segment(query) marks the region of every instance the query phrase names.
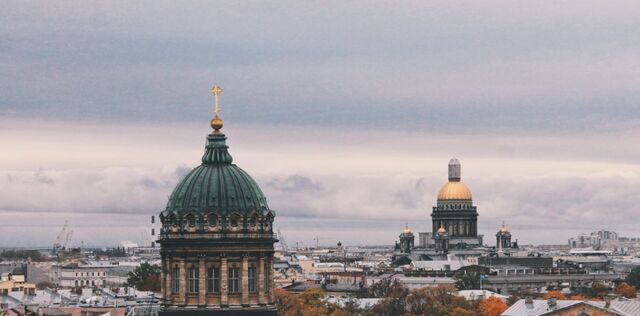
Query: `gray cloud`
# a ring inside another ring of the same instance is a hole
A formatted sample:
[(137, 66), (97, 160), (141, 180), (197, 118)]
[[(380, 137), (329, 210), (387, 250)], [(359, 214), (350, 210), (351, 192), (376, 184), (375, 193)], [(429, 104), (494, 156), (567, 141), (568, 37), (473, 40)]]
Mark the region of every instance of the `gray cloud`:
[[(7, 218), (21, 218), (14, 224), (25, 228), (54, 221), (59, 225), (46, 228), (47, 234), (55, 234), (63, 218), (72, 219), (81, 231), (93, 228), (91, 221), (97, 219), (104, 225), (117, 225), (120, 231), (127, 232), (117, 236), (94, 236), (88, 231), (82, 232), (87, 243), (100, 244), (117, 242), (122, 238), (138, 238), (147, 220), (146, 216), (158, 213), (163, 208), (169, 194), (187, 167), (153, 169), (129, 168), (111, 168), (100, 170), (73, 170), (3, 171), (0, 194), (0, 213)], [(629, 220), (640, 213), (640, 196), (636, 193), (640, 183), (640, 174), (630, 173), (626, 175), (564, 176), (519, 176), (511, 178), (469, 178), (465, 181), (472, 190), (478, 210), (481, 230), (490, 234), (504, 219), (524, 242), (562, 242), (547, 236), (566, 238), (567, 232), (577, 230), (581, 227), (586, 230), (598, 228), (628, 228)], [(392, 223), (407, 222), (416, 229), (428, 230), (431, 210), (435, 202), (438, 189), (445, 181), (442, 176), (419, 176), (400, 173), (394, 176), (370, 174), (319, 175), (311, 176), (296, 174), (269, 175), (257, 173), (256, 178), (268, 197), (269, 204), (276, 212), (283, 228), (309, 240), (316, 234), (329, 238), (324, 230), (297, 231), (291, 219), (301, 217), (322, 219), (327, 227), (349, 224), (356, 228), (377, 227), (384, 222)], [(30, 245), (41, 245), (48, 237), (37, 235), (29, 240)], [(384, 236), (391, 241), (395, 233), (395, 228), (387, 225)], [(549, 232), (555, 229), (562, 232), (543, 236), (539, 232)], [(351, 235), (352, 242), (369, 242)], [(135, 221), (127, 225), (121, 221), (129, 217)], [(373, 239), (380, 243), (386, 240), (381, 235)], [(335, 218), (335, 222), (325, 220)], [(327, 232), (340, 227), (332, 227)]]
[(306, 191), (322, 191), (323, 189), (322, 184), (308, 177), (300, 175), (291, 175), (283, 179), (281, 178), (275, 178), (266, 182), (265, 185), (276, 190), (283, 191), (291, 193)]
[(392, 7), (382, 3), (359, 4), (337, 3), (330, 5), (292, 2), (272, 5), (226, 3), (213, 6), (196, 2), (188, 6), (160, 0), (145, 5), (130, 3), (29, 3), (7, 1), (0, 5), (0, 15), (6, 27), (0, 33), (0, 66), (7, 75), (0, 78), (4, 93), (0, 99), (0, 116), (87, 119), (196, 121), (210, 111), (209, 85), (216, 80), (224, 85), (225, 118), (242, 123), (269, 122), (275, 124), (325, 126), (383, 126), (389, 129), (445, 129), (455, 125), (458, 130), (477, 131), (620, 129), (630, 124), (638, 127), (638, 56), (640, 49), (639, 5), (632, 1), (605, 3), (593, 1), (566, 1), (549, 6), (525, 1), (506, 3), (465, 4), (465, 11), (452, 3), (421, 3)]

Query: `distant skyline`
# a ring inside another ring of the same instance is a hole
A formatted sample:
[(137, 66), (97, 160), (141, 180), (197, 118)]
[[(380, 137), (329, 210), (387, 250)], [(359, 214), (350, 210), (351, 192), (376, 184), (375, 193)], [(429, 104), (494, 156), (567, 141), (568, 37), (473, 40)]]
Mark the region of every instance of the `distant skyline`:
[[(10, 226), (0, 231), (0, 246), (45, 245), (52, 242), (65, 220), (75, 218), (76, 237), (91, 245), (137, 239), (149, 216), (161, 211), (173, 186), (185, 172), (199, 163), (213, 103), (209, 90), (214, 83), (222, 85), (221, 112), (234, 161), (258, 181), (281, 222), (286, 238), (310, 243), (318, 233), (302, 228), (308, 219), (336, 220), (320, 239), (339, 238), (346, 244), (393, 242), (405, 221), (417, 229), (428, 226), (438, 188), (446, 181), (446, 162), (455, 155), (462, 163), (462, 176), (472, 192), (480, 214), (479, 225), (487, 243), (492, 243), (495, 231), (504, 219), (521, 243), (563, 243), (576, 232), (610, 228), (628, 236), (640, 236), (636, 219), (640, 211), (640, 59), (640, 5), (634, 2), (558, 1), (553, 3), (511, 2), (418, 2), (401, 6), (382, 3), (224, 3), (192, 2), (188, 5), (165, 1), (129, 3), (37, 2), (4, 1), (0, 5), (0, 141), (0, 218)], [(359, 227), (372, 227), (371, 236), (364, 236)], [(360, 225), (345, 224), (350, 218)]]

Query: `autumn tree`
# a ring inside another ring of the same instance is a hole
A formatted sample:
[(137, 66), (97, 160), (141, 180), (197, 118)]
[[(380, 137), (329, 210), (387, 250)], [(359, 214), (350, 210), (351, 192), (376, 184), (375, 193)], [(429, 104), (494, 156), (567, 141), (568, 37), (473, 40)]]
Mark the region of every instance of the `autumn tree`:
[(637, 291), (635, 287), (623, 282), (615, 288), (615, 293), (624, 297), (629, 298), (636, 298), (637, 296)]
[(406, 300), (407, 309), (407, 313), (411, 315), (425, 315), (433, 309), (434, 301), (433, 296), (429, 290), (425, 288), (411, 291)]
[(274, 291), (274, 298), (276, 306), (278, 311), (278, 315), (286, 315), (287, 311), (293, 310), (296, 304), (300, 304), (299, 303), (298, 299), (285, 290), (277, 287)]
[(160, 275), (161, 271), (159, 265), (152, 265), (148, 263), (143, 263), (132, 271), (128, 273), (127, 284), (139, 290), (148, 291), (159, 292), (161, 289)]
[(302, 301), (303, 306), (304, 306), (306, 311), (310, 313), (310, 315), (328, 315), (327, 304), (323, 300), (325, 293), (322, 289), (313, 288), (307, 290), (300, 294), (298, 298)]
[(449, 316), (476, 316), (477, 314), (473, 311), (467, 310), (461, 307), (455, 307), (451, 312), (446, 315)]
[(496, 297), (489, 297), (479, 303), (479, 308), (482, 313), (482, 315), (487, 316), (498, 316), (502, 314), (508, 307), (506, 303), (502, 300)]
[(568, 298), (571, 300), (578, 300), (583, 301), (587, 299), (587, 297), (581, 294), (575, 294), (577, 295), (573, 295)]
[(555, 290), (557, 291), (550, 291), (544, 295), (544, 299), (547, 300), (551, 298), (554, 298), (558, 300), (567, 300), (567, 298), (564, 294), (559, 291)]

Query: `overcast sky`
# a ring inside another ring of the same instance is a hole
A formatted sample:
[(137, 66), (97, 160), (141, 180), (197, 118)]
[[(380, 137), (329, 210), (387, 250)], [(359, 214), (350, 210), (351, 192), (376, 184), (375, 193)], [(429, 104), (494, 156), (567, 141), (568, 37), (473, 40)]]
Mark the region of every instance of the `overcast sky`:
[[(76, 231), (76, 239), (87, 244), (114, 244), (124, 239), (139, 240), (149, 215), (160, 212), (178, 178), (199, 162), (212, 109), (211, 85), (216, 82), (223, 86), (222, 113), (234, 160), (259, 182), (280, 219), (280, 226), (289, 240), (309, 243), (317, 235), (325, 242), (392, 244), (405, 221), (418, 231), (430, 228), (430, 209), (440, 186), (446, 181), (446, 163), (454, 155), (462, 161), (463, 179), (471, 188), (480, 214), (481, 232), (491, 236), (504, 219), (521, 243), (563, 243), (573, 234), (605, 228), (640, 237), (637, 219), (640, 209), (640, 6), (633, 1), (573, 1), (542, 2), (522, 1), (331, 2), (223, 3), (158, 1), (140, 2), (44, 2), (2, 1), (0, 11), (0, 218), (12, 228), (0, 231), (0, 245), (49, 245), (66, 218)], [(323, 230), (302, 229), (305, 218), (328, 220)], [(29, 233), (18, 241), (12, 236)], [(364, 236), (364, 229), (378, 232)]]

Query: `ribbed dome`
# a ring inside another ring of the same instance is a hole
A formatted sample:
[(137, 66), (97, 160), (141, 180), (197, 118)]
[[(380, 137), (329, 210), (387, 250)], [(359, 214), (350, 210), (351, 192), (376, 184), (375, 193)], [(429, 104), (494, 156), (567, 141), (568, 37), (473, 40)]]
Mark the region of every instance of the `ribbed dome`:
[(459, 181), (450, 181), (445, 184), (440, 190), (437, 198), (439, 201), (448, 200), (472, 200), (472, 196), (471, 192), (467, 186), (463, 182)]
[(231, 163), (233, 159), (227, 150), (225, 135), (219, 132), (208, 135), (205, 153), (202, 158), (202, 164), (191, 171), (179, 182), (170, 196), (164, 213), (213, 213), (225, 215), (235, 212), (242, 214), (248, 214), (254, 212), (264, 216), (269, 210), (265, 196), (255, 181), (242, 169)]

